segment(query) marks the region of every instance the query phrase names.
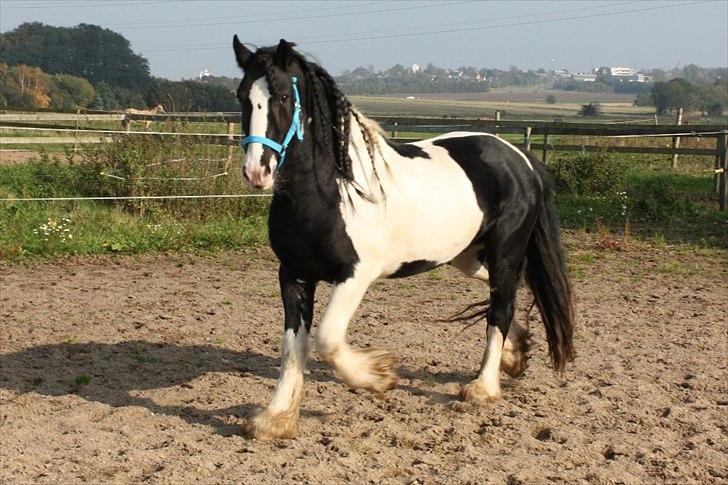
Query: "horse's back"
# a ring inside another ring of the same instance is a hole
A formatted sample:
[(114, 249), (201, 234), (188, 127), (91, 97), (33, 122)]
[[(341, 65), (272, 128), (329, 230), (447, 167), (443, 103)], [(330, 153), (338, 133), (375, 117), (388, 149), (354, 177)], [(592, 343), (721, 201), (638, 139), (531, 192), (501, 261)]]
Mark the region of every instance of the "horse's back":
[(428, 140), (407, 145), (389, 145), (390, 150), (384, 152), (388, 170), (381, 170), (385, 202), (376, 205), (363, 200), (353, 211), (344, 213), (346, 231), (363, 261), (371, 260), (381, 262), (383, 276), (404, 276), (450, 261), (470, 246), (484, 234), (490, 223), (504, 211), (529, 211), (534, 208), (540, 195), (539, 180), (528, 157), (514, 146), (492, 135), (482, 133), (454, 132)]
[(536, 204), (541, 196), (541, 172), (533, 167), (539, 162), (507, 141), (492, 134), (477, 132), (451, 132), (417, 144), (427, 151), (427, 145), (445, 149), (450, 157), (465, 173), (471, 182), (481, 207), (492, 219), (507, 204)]

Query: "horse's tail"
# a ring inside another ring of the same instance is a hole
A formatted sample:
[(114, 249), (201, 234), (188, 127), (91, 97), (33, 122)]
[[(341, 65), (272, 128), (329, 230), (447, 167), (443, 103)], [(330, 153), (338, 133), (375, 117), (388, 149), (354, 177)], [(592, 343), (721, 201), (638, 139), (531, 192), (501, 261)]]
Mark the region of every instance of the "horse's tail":
[(542, 317), (546, 332), (550, 356), (555, 369), (560, 372), (564, 369), (566, 363), (574, 358), (573, 338), (575, 313), (571, 286), (563, 248), (560, 237), (558, 217), (552, 198), (551, 182), (540, 163), (534, 160), (534, 166), (543, 181), (543, 203), (528, 245), (526, 272), (526, 280), (531, 290)]

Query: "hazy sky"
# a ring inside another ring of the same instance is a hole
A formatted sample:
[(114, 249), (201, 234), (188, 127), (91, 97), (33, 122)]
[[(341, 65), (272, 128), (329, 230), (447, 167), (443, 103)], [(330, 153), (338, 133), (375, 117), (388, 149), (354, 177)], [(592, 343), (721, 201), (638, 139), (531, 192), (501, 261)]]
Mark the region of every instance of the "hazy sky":
[(728, 0), (706, 1), (366, 1), (141, 1), (102, 0), (36, 1), (0, 0), (0, 31), (9, 31), (24, 22), (37, 21), (56, 26), (73, 26), (79, 23), (97, 24), (120, 33), (132, 42), (132, 49), (148, 58), (153, 75), (176, 79), (193, 76), (206, 67), (215, 75), (237, 75), (230, 39), (236, 32), (243, 41), (265, 46), (283, 38), (294, 42), (334, 74), (358, 66), (374, 65), (378, 70), (399, 63), (406, 65), (433, 63), (444, 68), (470, 64), (477, 67), (566, 68), (573, 71), (606, 65), (670, 68), (691, 63), (707, 66), (728, 66)]

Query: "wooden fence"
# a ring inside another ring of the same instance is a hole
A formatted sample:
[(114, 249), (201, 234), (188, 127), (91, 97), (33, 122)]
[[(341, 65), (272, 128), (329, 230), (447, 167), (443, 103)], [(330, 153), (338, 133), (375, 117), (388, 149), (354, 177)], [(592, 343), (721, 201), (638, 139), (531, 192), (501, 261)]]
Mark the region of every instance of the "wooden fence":
[[(717, 125), (663, 125), (586, 123), (528, 120), (498, 120), (455, 118), (427, 118), (374, 116), (383, 129), (400, 141), (413, 141), (409, 139), (397, 137), (398, 133), (440, 134), (455, 131), (470, 131), (500, 134), (520, 134), (523, 142), (516, 144), (522, 148), (540, 153), (545, 162), (549, 152), (615, 152), (622, 153), (707, 156), (714, 158), (715, 189), (718, 194), (721, 210), (728, 211), (728, 123)], [(233, 147), (239, 143), (240, 137), (234, 134), (235, 125), (240, 122), (240, 113), (175, 113), (151, 115), (94, 112), (90, 113), (0, 113), (0, 131), (23, 130), (53, 133), (65, 132), (65, 136), (40, 136), (26, 137), (0, 136), (0, 145), (13, 144), (66, 143), (74, 144), (107, 142), (113, 140), (110, 135), (130, 133), (151, 136), (186, 138), (192, 143), (217, 144)], [(204, 122), (226, 123), (228, 128), (225, 134), (197, 133), (132, 131), (135, 122)], [(553, 137), (563, 137), (583, 136), (617, 139), (644, 137), (667, 137), (673, 141), (670, 147), (623, 146), (618, 144), (589, 145), (577, 143), (553, 143)], [(714, 148), (679, 148), (680, 137), (700, 137), (714, 140)], [(83, 128), (80, 123), (91, 121), (119, 122), (119, 130), (103, 130)], [(74, 122), (62, 126), (57, 122)]]

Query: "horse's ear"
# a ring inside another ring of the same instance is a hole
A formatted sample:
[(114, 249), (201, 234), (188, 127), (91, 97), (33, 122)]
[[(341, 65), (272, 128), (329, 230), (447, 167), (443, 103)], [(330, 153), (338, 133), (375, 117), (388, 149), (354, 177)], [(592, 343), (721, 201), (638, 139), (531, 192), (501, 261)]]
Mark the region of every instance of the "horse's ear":
[(280, 68), (285, 70), (293, 60), (293, 48), (295, 45), (294, 43), (290, 43), (283, 39), (281, 39), (278, 45), (274, 58), (276, 65)]
[(238, 39), (237, 35), (234, 35), (233, 42), (233, 46), (235, 54), (236, 60), (240, 68), (245, 69), (245, 65), (250, 58), (252, 54), (250, 50), (245, 47)]

